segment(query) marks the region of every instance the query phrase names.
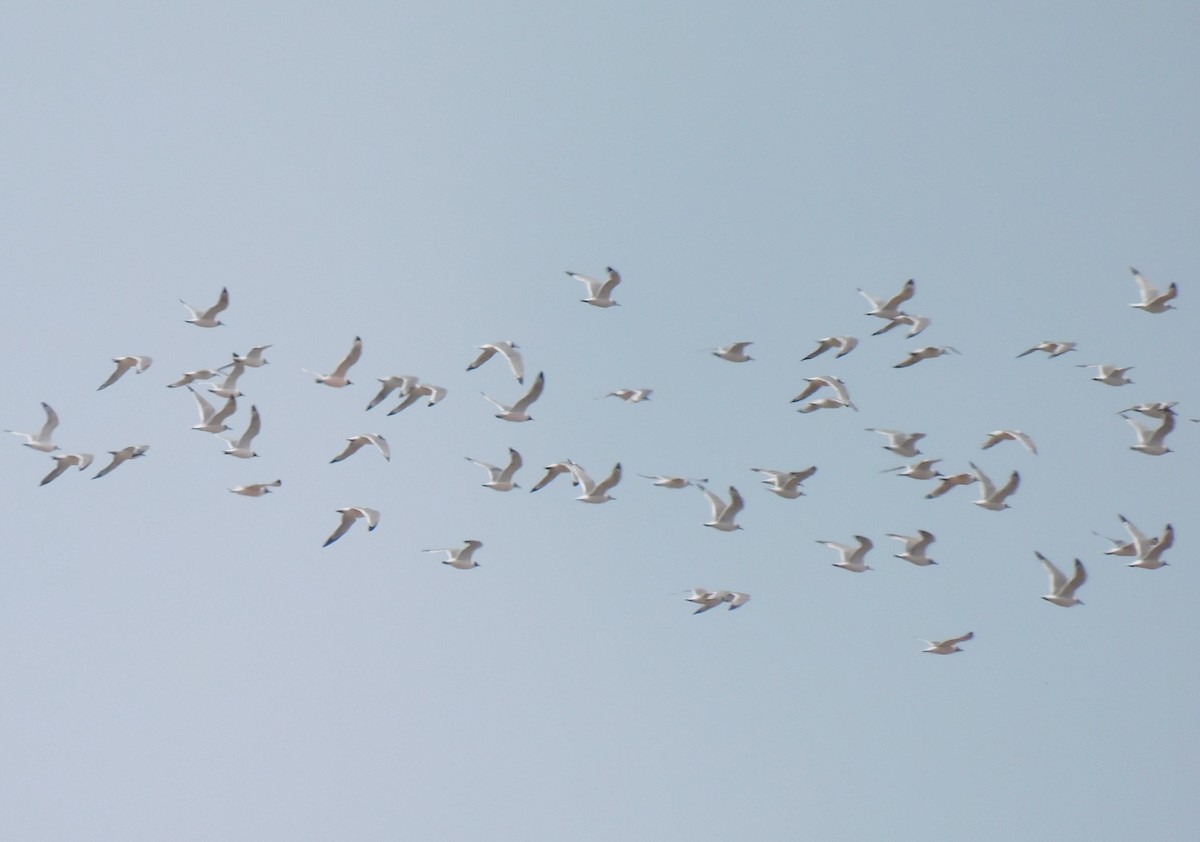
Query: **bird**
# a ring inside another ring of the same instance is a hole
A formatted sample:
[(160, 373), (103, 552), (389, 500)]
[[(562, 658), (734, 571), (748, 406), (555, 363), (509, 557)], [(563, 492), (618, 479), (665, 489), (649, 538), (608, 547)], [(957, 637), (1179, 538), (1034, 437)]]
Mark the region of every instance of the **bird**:
[(927, 555), (927, 547), (937, 539), (930, 531), (920, 529), (917, 536), (909, 536), (893, 533), (887, 533), (887, 536), (905, 543), (905, 549), (903, 553), (894, 555), (894, 557), (908, 561), (917, 566), (926, 566), (938, 564)]
[(196, 401), (200, 416), (200, 422), (190, 429), (216, 434), (231, 429), (224, 422), (236, 411), (237, 405), (235, 397), (229, 397), (221, 409), (217, 410), (201, 395), (189, 385), (188, 388)]
[(942, 475), (931, 466), (943, 460), (939, 459), (927, 459), (908, 465), (904, 465), (886, 469), (880, 473), (893, 472), (898, 472), (898, 476), (911, 478), (919, 480), (930, 480)]
[(1082, 601), (1075, 597), (1075, 593), (1086, 581), (1086, 570), (1078, 558), (1074, 559), (1074, 572), (1071, 579), (1067, 580), (1064, 574), (1051, 562), (1040, 553), (1035, 551), (1035, 555), (1042, 563), (1050, 577), (1050, 593), (1041, 598), (1061, 607), (1070, 607), (1077, 604), (1083, 605)]
[(335, 388), (341, 388), (353, 384), (347, 377), (350, 368), (361, 358), (363, 347), (362, 338), (356, 336), (348, 353), (330, 374), (321, 374), (303, 369), (307, 373), (314, 375), (317, 383), (326, 385)]
[(80, 471), (85, 469), (93, 462), (93, 454), (81, 453), (79, 454), (58, 454), (51, 457), (56, 463), (55, 468), (40, 481), (39, 485), (43, 486), (51, 482), (73, 466), (77, 466)]
[[(1110, 549), (1106, 550), (1104, 554), (1119, 557), (1131, 557), (1136, 555), (1136, 546), (1134, 541), (1130, 540), (1112, 538), (1101, 534), (1093, 530), (1093, 534), (1106, 539), (1113, 545)], [(1157, 542), (1157, 538), (1150, 538), (1151, 544)]]
[(512, 480), (516, 471), (523, 467), (523, 459), (518, 451), (509, 447), (509, 463), (503, 468), (468, 457), (467, 460), (485, 469), (489, 475), (489, 481), (482, 484), (484, 487), (499, 491), (507, 491), (521, 487)]
[(840, 560), (832, 565), (853, 572), (863, 572), (874, 569), (865, 564), (865, 557), (868, 551), (872, 549), (874, 545), (870, 538), (859, 535), (854, 535), (858, 542), (857, 546), (849, 545), (838, 542), (819, 540), (816, 542), (836, 550), (841, 556)]
[(956, 486), (973, 484), (979, 480), (974, 473), (959, 473), (951, 475), (938, 475), (940, 481), (938, 486), (931, 492), (925, 495), (926, 499), (933, 499), (942, 496)]
[(708, 482), (708, 479), (692, 479), (676, 476), (650, 475), (638, 474), (638, 476), (652, 480), (655, 486), (674, 489), (679, 489), (684, 488), (690, 485), (700, 485)]
[(200, 311), (180, 298), (180, 302), (189, 310), (191, 317), (185, 321), (198, 327), (211, 328), (225, 324), (215, 318), (229, 306), (229, 294), (227, 288), (222, 288), (217, 303), (204, 311)]
[(906, 338), (912, 338), (923, 332), (931, 323), (931, 319), (925, 316), (908, 314), (904, 312), (900, 312), (890, 318), (887, 324), (873, 332), (871, 336), (879, 336), (902, 324), (910, 326)]
[[(1135, 556), (1135, 560), (1126, 566), (1147, 569), (1157, 569), (1167, 564), (1160, 556), (1174, 544), (1174, 529), (1171, 524), (1167, 524), (1161, 536), (1154, 538), (1148, 537), (1123, 515), (1118, 515), (1131, 538), (1132, 551), (1129, 555)], [(1109, 554), (1118, 555), (1116, 551), (1111, 550)]]
[(620, 389), (609, 393), (603, 397), (610, 397), (614, 396), (628, 403), (639, 403), (650, 399), (653, 389), (643, 388), (639, 389)]
[(108, 451), (113, 457), (109, 464), (92, 477), (92, 479), (98, 479), (106, 475), (114, 470), (120, 465), (126, 461), (144, 456), (148, 450), (149, 445), (140, 445), (136, 446), (128, 446), (118, 451)]
[(1119, 367), (1108, 364), (1080, 364), (1075, 367), (1092, 368), (1097, 368), (1097, 376), (1090, 379), (1111, 386), (1120, 386), (1134, 383), (1125, 376), (1125, 372), (1131, 370), (1133, 366)]
[(1166, 292), (1161, 293), (1147, 282), (1144, 276), (1135, 268), (1131, 267), (1130, 271), (1139, 287), (1140, 295), (1140, 300), (1130, 306), (1152, 314), (1159, 314), (1175, 308), (1169, 302), (1178, 296), (1177, 284), (1173, 283), (1169, 286)]
[(1149, 417), (1161, 419), (1167, 416), (1175, 414), (1174, 407), (1179, 403), (1176, 401), (1168, 402), (1147, 402), (1136, 404), (1117, 413), (1122, 414), (1126, 412), (1137, 412)]
[(797, 413), (808, 414), (823, 409), (853, 408), (856, 412), (858, 408), (838, 398), (832, 397), (818, 398), (803, 404), (797, 408)]
[(577, 486), (578, 482), (575, 478), (571, 470), (573, 463), (569, 460), (554, 463), (545, 467), (546, 473), (530, 490), (531, 494), (543, 488), (559, 476), (563, 474), (571, 474), (572, 478), (572, 485)]
[(837, 394), (837, 403), (841, 406), (847, 406), (857, 411), (849, 396), (848, 391), (843, 381), (833, 375), (820, 376), (805, 378), (807, 384), (796, 396), (791, 399), (792, 403), (798, 402), (807, 398), (822, 388), (829, 388)]
[(263, 357), (264, 351), (273, 346), (272, 345), (255, 346), (243, 356), (234, 351), (232, 355), (232, 362), (222, 366), (222, 370), (239, 364), (253, 368), (258, 368), (270, 362)]
[(514, 404), (509, 406), (500, 403), (483, 393), (483, 397), (500, 410), (494, 417), (504, 420), (514, 422), (525, 422), (533, 419), (528, 413), (529, 408), (542, 394), (545, 383), (545, 375), (542, 371), (525, 395)]
[(1173, 451), (1164, 444), (1165, 438), (1174, 430), (1176, 422), (1174, 413), (1164, 415), (1159, 426), (1155, 428), (1148, 427), (1131, 418), (1124, 418), (1134, 429), (1137, 435), (1138, 443), (1129, 449), (1151, 456), (1163, 455)]
[(190, 384), (199, 380), (208, 380), (220, 376), (220, 371), (209, 369), (201, 369), (184, 373), (176, 382), (167, 385), (167, 388), (176, 388), (190, 385)]
[(1045, 352), (1051, 358), (1059, 356), (1071, 351), (1076, 350), (1077, 342), (1065, 341), (1043, 341), (1024, 351), (1018, 354), (1017, 359), (1036, 352)]
[(382, 434), (360, 434), (348, 438), (346, 447), (336, 456), (331, 460), (331, 464), (344, 460), (369, 443), (374, 445), (384, 457), (386, 461), (390, 461), (390, 448)]
[(730, 532), (743, 529), (743, 527), (734, 523), (735, 516), (744, 508), (744, 500), (735, 487), (729, 486), (729, 500), (728, 504), (702, 484), (696, 484), (697, 488), (705, 495), (710, 504), (712, 512), (712, 519), (703, 525), (725, 532)]
[(419, 378), (407, 375), (392, 375), (386, 378), (377, 378), (382, 385), (379, 391), (367, 405), (366, 410), (370, 410), (384, 401), (394, 391), (398, 390), (402, 396), (411, 388), (419, 382)]
[(1010, 430), (1006, 429), (991, 432), (987, 434), (987, 438), (980, 449), (988, 449), (1001, 442), (1007, 440), (1019, 442), (1026, 450), (1035, 455), (1038, 453), (1036, 445), (1028, 435), (1018, 430)]
[(238, 486), (229, 489), (229, 491), (243, 496), (256, 497), (260, 497), (272, 492), (273, 488), (281, 487), (283, 481), (279, 480), (270, 482)]
[(915, 444), (920, 440), (925, 437), (926, 433), (908, 433), (896, 430), (877, 428), (865, 428), (866, 431), (878, 433), (889, 438), (889, 444), (882, 446), (887, 450), (899, 456), (907, 458), (922, 454)]
[(703, 588), (693, 588), (686, 600), (699, 606), (692, 614), (694, 615), (705, 612), (722, 604), (723, 599), (719, 594), (719, 592), (709, 591)]
[(915, 293), (915, 279), (910, 279), (905, 282), (900, 291), (888, 299), (878, 299), (860, 288), (856, 290), (870, 303), (872, 309), (865, 314), (868, 315), (890, 320), (901, 314), (900, 305), (912, 298)]
[(1006, 498), (1017, 490), (1020, 479), (1017, 471), (1013, 471), (1009, 479), (1004, 486), (998, 489), (987, 475), (973, 463), (968, 462), (981, 486), (981, 498), (972, 502), (985, 509), (993, 511), (1000, 511), (1011, 507), (1005, 502)]
[(402, 401), (388, 413), (389, 416), (394, 415), (413, 405), (423, 397), (428, 397), (427, 407), (432, 407), (436, 405), (446, 396), (447, 392), (445, 388), (426, 383), (417, 382), (406, 387)]
[(813, 475), (818, 469), (814, 466), (799, 471), (784, 471), (769, 469), (751, 468), (752, 471), (760, 473), (768, 477), (763, 483), (770, 486), (768, 490), (785, 499), (794, 499), (804, 495), (799, 488), (800, 484)]
[(922, 640), (930, 646), (921, 651), (932, 654), (947, 655), (963, 651), (957, 644), (971, 640), (974, 636), (973, 632), (969, 632), (959, 637), (938, 641)]
[(250, 420), (246, 430), (236, 442), (230, 439), (224, 439), (228, 446), (223, 454), (245, 459), (259, 456), (251, 448), (251, 442), (259, 434), (261, 427), (261, 419), (256, 406), (252, 406)]
[(523, 358), (516, 344), (510, 341), (500, 341), (502, 342), (489, 343), (479, 346), (481, 352), (467, 367), (467, 371), (474, 370), (486, 362), (498, 353), (506, 359), (519, 384), (524, 384), (524, 367)]
[(804, 361), (811, 360), (829, 350), (836, 348), (837, 352), (835, 359), (840, 358), (851, 352), (857, 347), (859, 340), (852, 336), (833, 336), (817, 340), (817, 348), (801, 359)]
[(374, 509), (365, 507), (349, 507), (337, 510), (341, 515), (341, 520), (337, 528), (324, 542), (323, 547), (328, 546), (343, 536), (357, 519), (365, 518), (368, 526), (368, 531), (374, 531), (380, 521), (380, 512)]
[(60, 422), (57, 413), (46, 403), (42, 401), (41, 405), (46, 414), (47, 419), (41, 430), (36, 433), (27, 433), (9, 430), (5, 431), (15, 435), (22, 436), (26, 439), (24, 445), (40, 452), (50, 453), (61, 448), (51, 442), (51, 437)]
[(618, 462), (606, 478), (598, 482), (593, 481), (583, 468), (575, 463), (571, 463), (570, 469), (574, 479), (582, 492), (576, 499), (583, 502), (599, 504), (615, 499), (607, 493), (619, 483), (622, 475), (622, 465)]
[(611, 296), (615, 287), (621, 283), (621, 278), (619, 273), (611, 267), (606, 267), (607, 276), (603, 282), (582, 274), (570, 271), (565, 272), (572, 278), (585, 284), (587, 289), (587, 298), (580, 301), (601, 308), (608, 308), (619, 305), (617, 301), (612, 300)]
[(724, 602), (728, 603), (728, 610), (732, 611), (740, 607), (750, 600), (750, 595), (744, 592), (718, 591), (717, 594), (719, 594)]
[(219, 386), (209, 386), (209, 391), (217, 396), (227, 398), (234, 398), (244, 395), (237, 388), (237, 382), (245, 370), (245, 366), (240, 363), (235, 363), (225, 378)]
[(715, 356), (731, 362), (741, 363), (755, 359), (745, 353), (745, 349), (754, 342), (748, 341), (740, 341), (714, 349), (711, 353)]
[(427, 549), (422, 551), (427, 553), (438, 552), (447, 552), (447, 558), (441, 562), (457, 569), (469, 569), (480, 566), (473, 558), (474, 552), (483, 546), (482, 542), (473, 539), (466, 541), (462, 547), (454, 548), (447, 548)]
[(117, 367), (113, 372), (96, 390), (102, 390), (116, 382), (130, 369), (135, 367), (138, 374), (142, 373), (152, 365), (152, 358), (147, 356), (131, 356), (112, 358)]
[(892, 368), (904, 368), (912, 366), (923, 360), (932, 359), (950, 353), (960, 354), (960, 352), (949, 346), (927, 346), (910, 352), (900, 363), (895, 364)]

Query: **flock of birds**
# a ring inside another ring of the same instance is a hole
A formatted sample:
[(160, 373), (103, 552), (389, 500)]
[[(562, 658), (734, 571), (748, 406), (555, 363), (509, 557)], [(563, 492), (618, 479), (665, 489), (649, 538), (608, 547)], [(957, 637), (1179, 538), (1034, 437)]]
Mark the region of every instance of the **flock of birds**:
[[(228, 364), (185, 372), (167, 388), (187, 388), (197, 406), (198, 422), (191, 429), (221, 437), (225, 455), (247, 460), (258, 456), (253, 447), (262, 425), (258, 406), (251, 405), (245, 427), (237, 437), (224, 435), (239, 409), (239, 379), (249, 370), (263, 367), (268, 344), (234, 355)], [(932, 500), (960, 486), (979, 485), (979, 496), (973, 503), (988, 511), (1004, 511), (1021, 484), (1016, 470), (1000, 485), (971, 461), (968, 470), (946, 474), (936, 467), (942, 459), (926, 458), (889, 469), (902, 477), (936, 484), (925, 496)], [(1131, 449), (1153, 457), (1170, 453), (1165, 441), (1176, 427), (1175, 401), (1136, 404), (1121, 412), (1137, 434)], [(710, 518), (704, 525), (722, 533), (743, 529), (736, 521), (746, 502), (734, 485), (723, 497), (709, 488), (707, 479), (665, 475), (637, 474), (664, 489), (698, 488), (710, 506)], [(1168, 564), (1163, 557), (1174, 543), (1174, 527), (1168, 523), (1158, 535), (1148, 535), (1121, 515), (1128, 539), (1110, 539), (1108, 555), (1132, 559), (1127, 566), (1153, 570)], [(537, 492), (561, 477), (569, 478), (581, 502), (601, 505), (614, 499), (610, 493), (624, 478), (620, 462), (598, 481), (573, 460), (550, 464), (529, 491)], [(41, 486), (55, 481), (71, 468), (84, 471), (95, 461), (92, 453), (63, 452), (53, 439), (60, 420), (52, 407), (43, 402), (46, 421), (36, 433), (8, 431), (24, 438), (25, 447), (51, 456), (54, 466), (40, 481)], [(885, 323), (871, 334), (877, 336), (901, 326), (913, 338), (929, 328), (930, 318), (903, 309), (916, 295), (916, 281), (910, 280), (893, 296), (882, 299), (858, 289), (871, 306), (866, 314)], [(405, 374), (379, 378), (380, 389), (365, 407), (369, 412), (391, 397), (399, 402), (387, 415), (395, 415), (421, 401), (432, 407), (446, 397), (447, 389)], [(845, 409), (857, 411), (845, 382), (831, 374), (805, 378), (806, 385), (792, 400), (800, 413)], [(1049, 592), (1041, 598), (1063, 608), (1083, 604), (1077, 594), (1088, 578), (1082, 561), (1075, 559), (1070, 577), (1039, 552), (1035, 554), (1049, 576)], [(804, 496), (803, 483), (818, 471), (812, 466), (796, 471), (752, 467), (769, 491), (787, 500)], [(483, 344), (465, 370), (472, 372), (497, 357), (504, 359), (519, 385), (525, 386), (525, 362), (519, 346), (510, 340)], [(521, 454), (511, 447), (503, 466), (466, 456), (486, 473), (485, 488), (504, 493), (521, 488), (515, 479), (524, 466)], [(545, 372), (539, 372), (521, 397), (511, 404), (482, 395), (496, 409), (495, 418), (513, 423), (524, 423), (546, 387)], [(854, 535), (855, 544), (829, 540), (817, 541), (837, 553), (836, 567), (859, 574), (873, 569), (865, 561), (875, 544), (868, 536)], [(1174, 283), (1161, 292), (1133, 268), (1140, 295), (1130, 306), (1152, 315), (1170, 311), (1179, 291)], [(603, 281), (575, 272), (566, 273), (586, 287), (585, 304), (604, 309), (620, 305), (612, 297), (622, 278), (610, 267)], [(938, 563), (928, 554), (937, 537), (923, 528), (914, 535), (887, 533), (905, 548), (894, 556), (921, 568)], [(723, 604), (733, 611), (751, 600), (748, 593), (695, 587), (685, 597), (699, 615)], [(328, 373), (309, 372), (318, 384), (338, 389), (351, 385), (350, 372), (363, 355), (363, 340), (356, 336), (344, 358)], [(365, 506), (338, 508), (339, 522), (323, 544), (327, 547), (347, 534), (360, 519), (371, 532), (380, 524), (380, 512)], [(882, 428), (865, 428), (886, 438), (885, 450), (905, 459), (918, 458), (924, 433)], [(353, 435), (331, 461), (340, 462), (371, 446), (385, 461), (392, 457), (387, 440), (379, 433)], [(203, 310), (181, 301), (190, 313), (186, 323), (209, 330), (223, 325), (219, 317), (230, 305), (229, 291), (223, 288), (216, 303)], [(441, 563), (462, 571), (480, 566), (474, 555), (484, 545), (474, 538), (457, 547), (424, 550), (447, 555)], [(97, 388), (111, 388), (131, 371), (143, 374), (154, 362), (148, 355), (114, 357), (115, 369)], [(804, 362), (832, 352), (835, 360), (855, 351), (860, 340), (850, 335), (820, 338)], [(136, 443), (110, 452), (111, 460), (92, 477), (98, 479), (147, 454), (150, 446)], [(1039, 451), (1032, 438), (1021, 430), (1003, 429), (988, 433), (981, 450), (1013, 441), (1035, 456)], [(913, 350), (893, 366), (900, 369), (959, 352), (951, 346), (929, 346)], [(1114, 387), (1128, 385), (1130, 368), (1104, 364), (1083, 364), (1096, 371), (1095, 382)], [(1042, 341), (1015, 355), (1019, 358), (1040, 352), (1054, 359), (1077, 349), (1074, 341)], [(713, 356), (731, 363), (749, 363), (751, 341), (740, 341), (712, 350)], [(959, 636), (929, 642), (923, 652), (944, 655), (963, 651), (958, 644), (973, 640), (973, 631)], [(260, 498), (282, 487), (281, 480), (230, 487), (230, 493)], [(649, 400), (653, 389), (619, 389), (606, 395), (633, 404)], [(1135, 413), (1158, 422), (1148, 425), (1128, 415)]]

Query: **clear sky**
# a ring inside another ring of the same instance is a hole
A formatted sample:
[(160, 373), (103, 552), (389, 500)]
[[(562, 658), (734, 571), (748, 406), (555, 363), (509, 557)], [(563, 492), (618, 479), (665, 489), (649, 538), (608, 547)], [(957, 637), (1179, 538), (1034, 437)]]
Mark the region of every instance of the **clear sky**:
[[(1191, 3), (204, 3), (10, 3), (0, 8), (0, 271), (8, 296), (0, 347), (8, 364), (0, 427), (36, 430), (46, 400), (62, 417), (55, 439), (69, 453), (150, 444), (149, 454), (95, 482), (75, 470), (40, 488), (51, 461), (10, 436), (0, 443), (0, 814), (11, 839), (832, 840), (1192, 839), (1199, 822), (1196, 517), (1200, 403), (1196, 378), (1200, 11)], [(264, 421), (253, 461), (224, 457), (174, 378), (268, 342), (270, 365), (246, 372), (235, 434), (256, 404)], [(975, 487), (926, 501), (929, 485), (881, 471), (902, 463), (867, 426), (923, 431), (926, 456), (1023, 480), (1003, 513), (973, 507)], [(523, 453), (526, 489), (549, 463), (570, 457), (596, 475), (625, 466), (611, 504), (581, 505), (562, 480), (535, 494), (492, 492), (468, 457), (500, 463), (511, 445)], [(479, 344), (514, 339), (548, 383), (527, 424), (500, 422), (479, 391), (510, 402), (523, 392), (500, 360), (466, 373)], [(1150, 533), (1171, 522), (1179, 533), (1164, 570), (1136, 570), (1103, 553), (1122, 513)], [(697, 475), (747, 498), (738, 533), (704, 529), (709, 507), (697, 489), (657, 489), (636, 473)], [(1145, 457), (1118, 411), (1140, 401), (1180, 401), (1172, 454)], [(886, 296), (916, 278), (910, 309), (934, 320), (922, 336), (880, 335), (857, 288)], [(438, 407), (364, 413), (378, 378), (409, 373), (449, 389)], [(1036, 553), (1088, 565), (1082, 607), (1053, 607)], [(860, 411), (794, 412), (805, 376), (841, 376)], [(865, 575), (840, 571), (821, 542), (858, 534), (876, 541)], [(566, 269), (596, 275), (619, 268), (618, 308), (590, 308)], [(750, 468), (819, 469), (796, 501), (770, 495)], [(683, 592), (695, 586), (750, 592), (747, 606), (693, 616)], [(1140, 313), (1130, 265), (1161, 287), (1179, 282), (1178, 310)], [(909, 566), (888, 534), (933, 530), (935, 567)], [(301, 368), (330, 372), (358, 335), (366, 347), (344, 390), (317, 385)], [(321, 548), (346, 505), (379, 508), (382, 522)], [(193, 328), (179, 299), (209, 305), (225, 285), (233, 298), (219, 329)], [(455, 571), (421, 550), (480, 539), (479, 569)], [(329, 465), (349, 435), (386, 435), (392, 462), (369, 450)], [(117, 355), (152, 355), (153, 367), (97, 392)], [(860, 337), (850, 356), (801, 362), (820, 336)], [(982, 452), (985, 433), (1008, 426), (1033, 435), (1039, 456), (1010, 443)], [(1084, 363), (1132, 364), (1130, 387), (1095, 384)], [(950, 345), (962, 352), (896, 371), (893, 365), (916, 345)], [(925, 656), (921, 639), (976, 633), (953, 657)], [(1015, 355), (1043, 339), (1080, 343), (1059, 359)], [(728, 364), (706, 351), (750, 339), (753, 362)], [(601, 395), (622, 387), (653, 387), (652, 400), (632, 406)], [(225, 489), (279, 478), (279, 493), (252, 500)]]

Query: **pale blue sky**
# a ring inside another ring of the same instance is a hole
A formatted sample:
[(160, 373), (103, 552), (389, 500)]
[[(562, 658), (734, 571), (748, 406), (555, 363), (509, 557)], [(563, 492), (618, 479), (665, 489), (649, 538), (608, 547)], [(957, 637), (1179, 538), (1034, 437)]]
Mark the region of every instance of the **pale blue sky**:
[[(63, 418), (56, 439), (70, 452), (150, 444), (150, 455), (95, 483), (74, 471), (39, 489), (51, 461), (7, 436), (0, 453), (6, 544), (0, 571), (0, 812), (13, 839), (844, 840), (1191, 839), (1200, 819), (1190, 787), (1198, 775), (1195, 489), (1200, 409), (1195, 377), (1199, 10), (1189, 3), (611, 4), (524, 4), (5, 4), (0, 11), (0, 274), (11, 292), (0, 349), (10, 362), (0, 427), (36, 429), (46, 400)], [(265, 342), (271, 363), (240, 383), (264, 422), (252, 463), (221, 456), (220, 441), (195, 431), (192, 401), (164, 384)], [(928, 486), (879, 471), (899, 464), (867, 426), (924, 430), (926, 455), (1023, 479), (1009, 512), (972, 507), (973, 489), (926, 501)], [(606, 506), (579, 505), (566, 485), (498, 495), (464, 456), (499, 462), (510, 445), (524, 453), (526, 488), (548, 463), (570, 457), (598, 475), (620, 460), (627, 475)], [(514, 339), (548, 384), (529, 424), (498, 422), (478, 391), (511, 401), (523, 392), (499, 361), (467, 374), (477, 344)], [(1172, 521), (1179, 533), (1165, 570), (1128, 570), (1091, 531), (1120, 535), (1119, 512), (1151, 532)], [(744, 532), (715, 534), (698, 491), (654, 488), (635, 473), (700, 475), (745, 494)], [(1182, 420), (1161, 459), (1130, 452), (1134, 434), (1116, 411), (1147, 400), (1179, 400)], [(911, 276), (919, 289), (909, 308), (934, 320), (922, 337), (877, 336), (857, 287), (888, 296)], [(438, 408), (363, 412), (378, 377), (411, 373), (450, 389)], [(1089, 566), (1082, 608), (1051, 607), (1035, 552)], [(860, 410), (797, 415), (788, 400), (816, 373), (842, 376)], [(620, 268), (619, 309), (588, 308), (564, 269), (596, 274)], [(1161, 286), (1180, 283), (1179, 309), (1156, 317), (1135, 311), (1131, 264)], [(818, 542), (861, 534), (875, 539), (869, 574), (847, 574)], [(798, 468), (819, 466), (798, 501), (769, 495), (749, 467)], [(747, 607), (692, 616), (682, 592), (694, 585), (751, 592)], [(937, 568), (906, 565), (886, 532), (935, 531)], [(300, 368), (330, 371), (358, 334), (366, 348), (346, 390), (317, 386)], [(342, 506), (378, 507), (383, 522), (322, 549)], [(194, 329), (178, 299), (210, 304), (224, 285), (233, 297), (222, 328)], [(481, 539), (478, 570), (451, 570), (420, 550)], [(392, 463), (369, 451), (331, 466), (347, 435), (386, 434)], [(819, 336), (862, 337), (851, 356), (800, 362)], [(1107, 388), (1075, 363), (1133, 364), (1133, 386)], [(122, 354), (153, 355), (151, 370), (95, 391)], [(1010, 444), (980, 452), (985, 433), (1004, 426), (1031, 433), (1040, 456)], [(909, 347), (948, 343), (963, 353), (895, 371)], [(926, 657), (918, 639), (977, 633), (955, 657)], [(1055, 360), (1015, 354), (1044, 339), (1079, 341), (1079, 351)], [(750, 339), (755, 362), (729, 365), (703, 349)], [(636, 406), (596, 398), (616, 388), (647, 386), (654, 399)], [(224, 489), (279, 477), (280, 493), (248, 500)]]

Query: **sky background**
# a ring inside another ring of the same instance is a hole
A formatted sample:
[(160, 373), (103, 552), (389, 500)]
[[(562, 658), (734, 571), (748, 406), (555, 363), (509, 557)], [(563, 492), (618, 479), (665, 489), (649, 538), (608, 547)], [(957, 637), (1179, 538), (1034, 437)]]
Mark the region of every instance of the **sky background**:
[[(8, 3), (0, 7), (0, 273), (9, 296), (0, 348), (9, 363), (0, 427), (37, 430), (46, 400), (63, 419), (54, 439), (69, 453), (150, 444), (149, 454), (96, 483), (74, 471), (39, 489), (52, 461), (10, 438), (0, 450), (0, 810), (11, 839), (821, 839), (1191, 839), (1200, 820), (1195, 521), (1200, 402), (1196, 380), (1200, 9), (1190, 3), (666, 3)], [(164, 384), (267, 342), (270, 365), (245, 373), (235, 434), (257, 404), (264, 422), (250, 462), (221, 456), (221, 441), (196, 431), (193, 400)], [(1018, 468), (1023, 484), (1001, 514), (973, 507), (974, 487), (926, 501), (931, 486), (880, 471), (901, 463), (866, 426), (925, 431), (923, 452), (956, 472), (973, 460), (998, 480)], [(570, 457), (600, 476), (620, 460), (626, 475), (606, 506), (580, 505), (562, 480), (535, 494), (492, 492), (468, 457), (500, 463), (510, 445), (523, 452), (526, 489), (549, 463)], [(528, 424), (499, 422), (480, 391), (511, 403), (523, 392), (499, 359), (466, 373), (480, 343), (514, 339), (548, 382)], [(1154, 534), (1171, 521), (1179, 534), (1163, 570), (1128, 570), (1091, 531), (1120, 536), (1119, 512)], [(733, 483), (748, 501), (736, 534), (702, 528), (709, 509), (699, 491), (657, 489), (636, 473), (705, 476), (723, 496)], [(1181, 402), (1171, 455), (1144, 457), (1117, 410), (1158, 399)], [(918, 292), (905, 308), (934, 320), (921, 337), (878, 336), (857, 288), (889, 297), (911, 276)], [(411, 373), (450, 390), (439, 407), (365, 413), (376, 378)], [(840, 375), (859, 409), (797, 414), (788, 400), (815, 374)], [(1036, 552), (1089, 567), (1080, 608), (1052, 607)], [(819, 467), (797, 501), (772, 496), (749, 469)], [(566, 269), (596, 275), (619, 268), (618, 309), (590, 308)], [(749, 605), (692, 616), (683, 592), (694, 586), (749, 591)], [(1139, 313), (1132, 265), (1160, 287), (1179, 281), (1178, 311)], [(934, 531), (936, 568), (907, 565), (886, 532)], [(847, 574), (818, 540), (847, 541), (872, 536), (871, 573)], [(358, 335), (366, 347), (346, 389), (317, 386), (301, 368), (330, 372)], [(178, 298), (207, 307), (225, 285), (233, 300), (218, 329), (190, 327)], [(344, 506), (377, 507), (383, 520), (322, 549)], [(478, 570), (454, 571), (420, 550), (481, 539)], [(330, 466), (348, 435), (386, 435), (392, 462), (369, 450)], [(801, 362), (820, 336), (860, 336), (852, 355)], [(1094, 384), (1081, 363), (1133, 365), (1131, 387)], [(985, 433), (1005, 426), (1029, 432), (1040, 456), (1009, 443), (981, 453)], [(153, 367), (96, 392), (123, 354), (152, 355)], [(951, 344), (962, 353), (894, 370), (910, 347)], [(1077, 340), (1080, 350), (1057, 359), (1015, 355), (1041, 340)], [(976, 633), (955, 657), (923, 656), (921, 642)], [(706, 351), (748, 339), (755, 361), (735, 366)], [(225, 489), (279, 478), (279, 493), (249, 500)], [(598, 397), (625, 386), (656, 389), (638, 406)]]

